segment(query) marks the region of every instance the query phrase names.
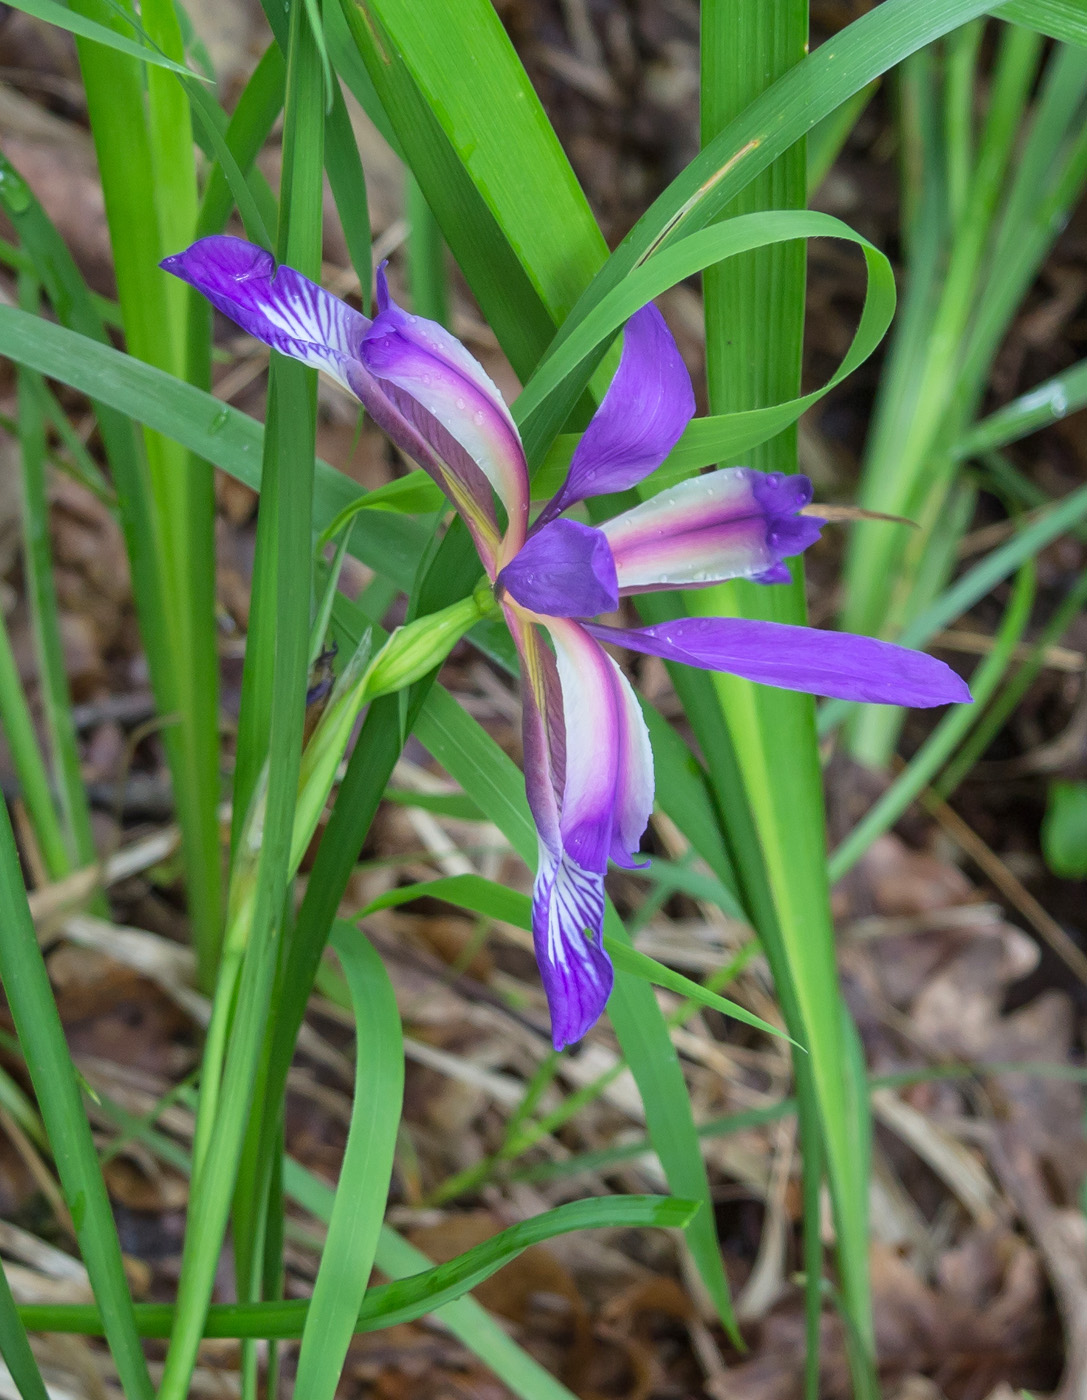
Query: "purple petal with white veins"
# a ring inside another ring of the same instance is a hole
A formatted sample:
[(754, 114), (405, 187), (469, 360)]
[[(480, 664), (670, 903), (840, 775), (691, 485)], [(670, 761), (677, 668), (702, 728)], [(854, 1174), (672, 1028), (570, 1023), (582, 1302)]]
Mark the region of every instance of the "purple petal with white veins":
[(538, 870), (534, 886), (532, 907), (534, 948), (549, 1006), (554, 1047), (557, 1051), (581, 1039), (601, 1016), (613, 986), (614, 974), (611, 962), (602, 942), (604, 911), (603, 874), (585, 871), (564, 852), (557, 858), (541, 840)]
[(566, 728), (556, 660), (533, 623), (514, 605), (502, 605), (518, 650), (523, 680), (523, 725), (526, 790), (538, 833), (539, 859), (533, 894), (534, 947), (548, 1001), (556, 1050), (581, 1038), (600, 1016), (613, 984), (613, 970), (602, 944), (604, 905), (603, 868), (586, 871), (564, 851), (560, 814), (566, 782)]
[(613, 611), (619, 604), (615, 564), (607, 541), (600, 530), (574, 521), (556, 520), (532, 535), (498, 577), (498, 585), (505, 588), (516, 601), (533, 612), (561, 617), (586, 617)]
[(811, 500), (811, 484), (807, 477), (760, 472), (739, 467), (723, 469), (686, 480), (605, 523), (601, 528), (612, 548), (621, 594), (705, 585), (739, 577), (765, 582), (787, 581), (789, 573), (780, 566), (784, 558), (801, 553), (818, 538), (823, 520), (796, 514)]
[(525, 538), (529, 497), (527, 466), (517, 429), (497, 387), (465, 347), (437, 323), (409, 314), (390, 300), (383, 267), (378, 269), (378, 304), (380, 309), (362, 343), (361, 356), (364, 366), (384, 386), (395, 386), (417, 406), (414, 422), (425, 437), (431, 432), (428, 422), (445, 438), (453, 438), (484, 474), (505, 507), (510, 526), (505, 559), (511, 558)]
[[(556, 1050), (581, 1038), (598, 1018), (610, 994), (613, 978), (610, 960), (603, 947), (604, 876), (609, 858), (630, 867), (653, 804), (653, 766), (648, 734), (635, 696), (616, 664), (579, 624), (556, 617), (531, 617), (512, 600), (502, 604), (518, 649), (524, 684), (524, 738), (526, 786), (539, 837), (539, 862), (533, 897), (534, 945), (549, 1003)], [(544, 623), (554, 642), (554, 655), (544, 644), (535, 623)]]
[(699, 668), (729, 673), (767, 685), (848, 700), (921, 708), (972, 701), (968, 685), (947, 665), (932, 656), (890, 643), (858, 635), (747, 619), (706, 617), (683, 619), (631, 630), (586, 623), (586, 630), (600, 640)]
[(199, 241), (183, 252), (165, 258), (159, 266), (195, 287), (217, 308), (247, 332), (278, 352), (324, 370), (348, 388), (347, 367), (358, 359), (360, 345), (371, 323), (365, 316), (291, 268), (277, 265), (270, 252), (235, 237), (214, 234)]
[(623, 490), (636, 484), (659, 466), (675, 445), (696, 410), (691, 380), (671, 333), (657, 308), (650, 303), (632, 316), (626, 325), (620, 364), (601, 405), (587, 427), (573, 455), (565, 484), (539, 516), (535, 528), (539, 528), (572, 504), (588, 497)]

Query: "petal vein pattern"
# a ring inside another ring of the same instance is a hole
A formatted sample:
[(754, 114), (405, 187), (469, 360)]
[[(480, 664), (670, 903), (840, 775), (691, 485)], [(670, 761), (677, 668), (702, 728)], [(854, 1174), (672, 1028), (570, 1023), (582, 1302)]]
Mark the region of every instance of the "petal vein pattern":
[(260, 341), (283, 354), (324, 370), (349, 390), (348, 366), (357, 361), (362, 340), (371, 325), (369, 319), (288, 266), (278, 266), (270, 253), (241, 239), (215, 234), (200, 240), (184, 252), (165, 258), (160, 266), (196, 288), (219, 310)]
[(533, 771), (529, 784), (530, 801), (540, 832), (540, 858), (534, 889), (533, 912), (534, 942), (550, 1009), (556, 1049), (580, 1039), (601, 1014), (614, 981), (610, 961), (603, 947), (604, 877), (609, 857), (629, 867), (652, 808), (653, 770), (648, 734), (634, 693), (614, 662), (580, 625), (560, 618), (541, 617), (555, 644), (554, 664), (561, 689), (564, 773), (557, 810), (538, 773), (539, 740), (534, 736), (542, 709), (539, 699), (526, 697), (526, 777)]
[(427, 436), (421, 414), (429, 418), (461, 447), (490, 483), (506, 511), (509, 523), (501, 562), (507, 562), (524, 543), (529, 503), (528, 472), (521, 443), (514, 421), (496, 385), (461, 343), (436, 323), (408, 313), (394, 303), (388, 293), (383, 265), (378, 271), (378, 314), (361, 343), (361, 358), (367, 370), (381, 383), (395, 386), (416, 404), (417, 422)]

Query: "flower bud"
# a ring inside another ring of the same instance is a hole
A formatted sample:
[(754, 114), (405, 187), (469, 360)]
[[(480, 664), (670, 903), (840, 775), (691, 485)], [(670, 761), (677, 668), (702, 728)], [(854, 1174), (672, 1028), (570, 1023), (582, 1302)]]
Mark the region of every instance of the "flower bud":
[(365, 699), (369, 701), (404, 688), (425, 676), (444, 660), (458, 640), (489, 612), (493, 606), (489, 587), (483, 584), (470, 596), (444, 609), (416, 620), (395, 630), (370, 666), (364, 681)]

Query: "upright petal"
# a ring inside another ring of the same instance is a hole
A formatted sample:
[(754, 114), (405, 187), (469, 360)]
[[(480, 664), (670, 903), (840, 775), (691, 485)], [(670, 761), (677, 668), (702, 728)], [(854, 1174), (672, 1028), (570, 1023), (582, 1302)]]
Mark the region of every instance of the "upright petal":
[(615, 564), (606, 539), (600, 530), (574, 521), (557, 519), (531, 536), (512, 561), (501, 572), (497, 581), (520, 604), (533, 612), (562, 617), (588, 617), (612, 611), (618, 606), (618, 588)]
[(511, 415), (495, 385), (480, 365), (456, 339), (436, 323), (407, 313), (390, 299), (383, 266), (378, 271), (378, 314), (363, 340), (360, 354), (365, 367), (383, 387), (392, 386), (415, 405), (414, 423), (426, 437), (439, 428), (442, 437), (454, 440), (485, 475), (505, 508), (509, 523), (509, 538), (502, 561), (512, 558), (525, 538), (529, 498), (528, 473), (521, 442)]
[(780, 561), (803, 551), (818, 538), (823, 521), (796, 513), (811, 501), (811, 484), (807, 477), (767, 473), (741, 467), (723, 469), (687, 480), (607, 522), (601, 528), (612, 549), (622, 594), (711, 584), (735, 577), (775, 583), (789, 577)]
[(666, 458), (695, 412), (695, 403), (690, 377), (670, 331), (656, 307), (649, 303), (627, 321), (620, 364), (601, 405), (587, 427), (573, 455), (565, 484), (537, 518), (536, 529), (555, 518), (563, 509), (587, 497), (624, 490), (638, 483)]
[(924, 708), (951, 703), (969, 703), (972, 698), (967, 684), (945, 663), (926, 654), (880, 640), (845, 633), (746, 619), (708, 617), (682, 619), (631, 630), (586, 623), (586, 629), (600, 640), (703, 669), (729, 673), (767, 685), (849, 700)]
[(203, 238), (183, 252), (165, 258), (160, 266), (195, 287), (217, 308), (254, 337), (283, 354), (324, 370), (348, 388), (347, 367), (358, 359), (360, 345), (371, 323), (365, 316), (291, 268), (276, 265), (272, 255), (260, 247), (234, 237), (215, 235)]

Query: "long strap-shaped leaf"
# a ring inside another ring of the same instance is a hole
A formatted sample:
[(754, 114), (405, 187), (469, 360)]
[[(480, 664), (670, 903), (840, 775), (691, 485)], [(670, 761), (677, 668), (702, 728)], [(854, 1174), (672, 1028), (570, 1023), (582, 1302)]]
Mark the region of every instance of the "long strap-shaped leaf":
[(105, 1330), (124, 1393), (133, 1400), (151, 1400), (152, 1385), (140, 1344), (111, 1208), (87, 1117), (28, 905), (14, 839), (6, 808), (0, 803), (0, 906), (3, 910), (3, 927), (0, 931), (0, 977), (45, 1124), (80, 1250), (106, 1322)]
[(334, 927), (332, 944), (338, 954), (351, 997), (356, 1023), (356, 1075), (350, 1127), (325, 1246), (304, 1327), (296, 1377), (296, 1391), (310, 1400), (333, 1400), (349, 1342), (356, 1328), (373, 1263), (385, 1210), (403, 1096), (404, 1062), (401, 1027), (394, 992), (383, 964), (370, 943), (353, 925), (341, 922)]
[[(443, 1321), (453, 1304), (526, 1249), (569, 1232), (599, 1228), (687, 1228), (698, 1207), (694, 1203), (664, 1196), (615, 1196), (570, 1202), (511, 1226), (444, 1264), (421, 1268), (401, 1279), (369, 1289), (353, 1320), (353, 1334), (384, 1329), (442, 1310)], [(253, 1305), (219, 1304), (210, 1309), (205, 1336), (286, 1339), (302, 1336), (316, 1306), (316, 1293), (312, 1301), (294, 1300)], [(103, 1335), (101, 1308), (94, 1305), (25, 1305), (18, 1314), (32, 1330)], [(289, 1161), (287, 1165), (288, 1192), (301, 1194), (311, 1207), (320, 1195), (331, 1230), (335, 1207), (318, 1188), (323, 1185)], [(135, 1313), (142, 1337), (168, 1336), (174, 1309), (168, 1305), (138, 1304)], [(390, 1246), (395, 1237), (387, 1230), (381, 1249), (383, 1271), (390, 1271), (394, 1254), (413, 1265), (419, 1254), (405, 1244), (403, 1252)], [(567, 1398), (570, 1393), (555, 1383), (554, 1394)], [(534, 1387), (529, 1394), (544, 1400), (542, 1389)]]

